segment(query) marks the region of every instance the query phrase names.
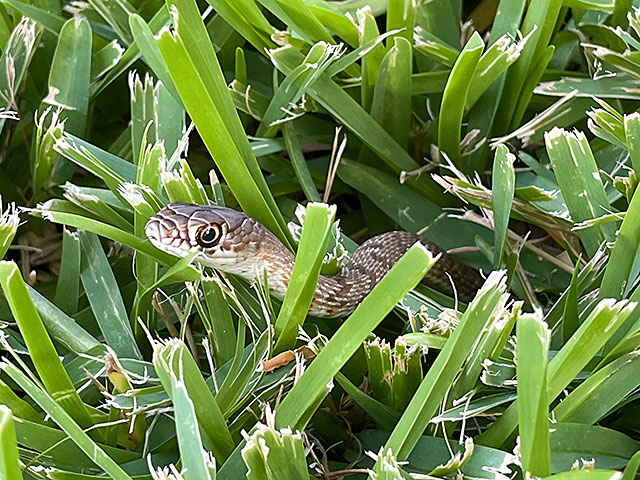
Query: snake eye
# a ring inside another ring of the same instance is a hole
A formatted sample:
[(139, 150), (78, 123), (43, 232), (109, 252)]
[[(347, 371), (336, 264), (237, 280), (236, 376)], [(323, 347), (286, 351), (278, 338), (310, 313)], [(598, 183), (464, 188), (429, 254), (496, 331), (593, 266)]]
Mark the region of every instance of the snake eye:
[(221, 233), (220, 227), (217, 225), (212, 225), (201, 228), (198, 232), (196, 238), (197, 243), (204, 248), (208, 248), (214, 246), (218, 241), (220, 239)]

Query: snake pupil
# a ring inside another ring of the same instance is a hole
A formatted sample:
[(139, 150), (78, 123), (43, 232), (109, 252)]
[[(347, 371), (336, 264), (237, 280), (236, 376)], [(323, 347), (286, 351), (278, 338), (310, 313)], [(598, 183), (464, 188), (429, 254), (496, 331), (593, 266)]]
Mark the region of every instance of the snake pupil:
[(200, 245), (204, 247), (209, 247), (213, 245), (218, 240), (219, 236), (219, 228), (216, 226), (211, 226), (203, 228), (198, 235), (197, 240)]

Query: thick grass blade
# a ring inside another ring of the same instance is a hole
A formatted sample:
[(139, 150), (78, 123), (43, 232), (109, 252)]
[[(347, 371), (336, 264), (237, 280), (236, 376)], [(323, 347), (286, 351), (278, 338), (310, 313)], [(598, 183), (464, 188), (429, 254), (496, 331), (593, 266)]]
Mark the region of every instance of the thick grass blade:
[(298, 329), (303, 323), (314, 296), (318, 277), (328, 242), (335, 215), (335, 208), (324, 204), (311, 203), (307, 205), (303, 228), (292, 274), (286, 294), (275, 324), (275, 332), (277, 339), (275, 349), (276, 353), (293, 347), (298, 334)]
[(413, 288), (435, 262), (430, 252), (417, 243), (401, 258), (337, 331), (281, 403), (276, 412), (276, 425), (282, 427), (303, 428), (300, 422), (319, 394), (324, 391), (331, 380), (361, 345), (364, 340), (408, 291)]
[(215, 472), (215, 463), (214, 459), (210, 458), (202, 445), (197, 422), (194, 403), (184, 383), (172, 376), (171, 381), (171, 389), (173, 393), (174, 409), (176, 421), (176, 429), (182, 464), (185, 469), (184, 480), (215, 480), (215, 476), (210, 475), (212, 470)]
[[(169, 341), (166, 345), (158, 346), (154, 349), (154, 358), (153, 363), (165, 389), (174, 402), (175, 409), (184, 408), (184, 400), (177, 397), (176, 387), (177, 383), (185, 390), (184, 394), (193, 404), (188, 411), (197, 419), (196, 428), (198, 424), (206, 436), (205, 441), (206, 447), (210, 449), (221, 464), (234, 449), (234, 443), (219, 406), (201, 374), (193, 358), (182, 340), (174, 339)], [(202, 448), (199, 440), (198, 449)], [(176, 426), (180, 427), (176, 418)], [(181, 401), (182, 407), (178, 406)], [(178, 436), (180, 442), (180, 432)]]
[[(620, 327), (636, 307), (636, 303), (630, 303), (624, 300), (616, 303), (614, 299), (603, 299), (596, 307), (571, 338), (554, 357), (549, 363), (547, 377), (547, 399), (551, 402), (559, 395), (602, 347), (616, 330)], [(518, 417), (517, 400), (503, 414), (500, 418), (478, 437), (478, 443), (489, 446), (505, 444), (512, 439), (517, 429)]]
[(438, 148), (444, 154), (456, 165), (460, 165), (460, 147), (462, 120), (470, 84), (469, 79), (472, 78), (482, 54), (484, 44), (480, 35), (476, 31), (464, 47), (452, 69), (446, 84), (442, 99), (438, 124)]
[(402, 37), (395, 37), (392, 46), (382, 60), (380, 64), (371, 107), (371, 115), (391, 136), (400, 146), (406, 149), (408, 144), (409, 135), (411, 128), (411, 92), (412, 50), (410, 42)]
[[(557, 127), (545, 134), (546, 148), (560, 188), (572, 218), (576, 223), (596, 218), (611, 211), (610, 205), (593, 154), (586, 138), (582, 132), (569, 133)], [(615, 226), (611, 224), (605, 224), (580, 231), (580, 236), (589, 255), (593, 255), (603, 241), (613, 241), (615, 237)], [(605, 296), (612, 296), (609, 290)]]
[(550, 332), (539, 315), (531, 314), (520, 314), (517, 320), (517, 339), (516, 362), (517, 369), (518, 419), (520, 438), (520, 450), (523, 471), (537, 477), (548, 476), (551, 472), (549, 429), (547, 390), (547, 366), (550, 337)]
[(494, 267), (497, 268), (501, 267), (505, 246), (508, 226), (515, 189), (515, 171), (513, 165), (516, 157), (508, 151), (507, 147), (503, 145), (499, 145), (496, 150), (493, 166), (492, 185), (492, 195), (494, 226)]
[(96, 320), (107, 343), (120, 358), (142, 359), (140, 351), (135, 341), (121, 293), (112, 270), (98, 238), (93, 234), (80, 231), (79, 236), (83, 259), (80, 277)]
[(618, 299), (622, 298), (627, 284), (631, 285), (635, 279), (630, 277), (634, 261), (640, 243), (640, 194), (637, 189), (630, 203), (623, 221), (615, 239), (615, 243), (600, 287), (599, 298), (614, 298)]
[(465, 312), (458, 325), (425, 376), (416, 393), (404, 412), (386, 443), (385, 448), (390, 448), (401, 461), (407, 458), (420, 438), (431, 419), (435, 414), (449, 387), (465, 361), (472, 346), (477, 340), (479, 334), (492, 317), (503, 301), (503, 294), (506, 289), (506, 279), (504, 270), (491, 274)]
[(29, 352), (34, 365), (47, 391), (73, 419), (85, 428), (91, 426), (93, 422), (88, 411), (70, 380), (38, 313), (30, 297), (25, 284), (16, 265), (12, 262), (0, 261), (0, 285)]
[(8, 363), (0, 363), (0, 369), (22, 388), (29, 397), (56, 422), (67, 435), (94, 463), (115, 480), (132, 480), (113, 459), (106, 454), (104, 450), (93, 441), (74, 420), (64, 408), (23, 373), (13, 365)]
[(0, 195), (0, 260), (3, 259), (17, 232), (20, 223), (20, 219), (14, 205), (9, 205), (3, 212), (2, 203), (2, 198)]
[(553, 411), (554, 418), (560, 422), (568, 422), (588, 424), (594, 424), (611, 412), (611, 411), (640, 385), (640, 368), (638, 368), (640, 361), (639, 353), (635, 351), (621, 356), (593, 373), (564, 399)]
[(283, 241), (286, 245), (290, 245), (290, 234), (269, 190), (252, 151), (228, 90), (222, 71), (194, 0), (179, 0), (169, 4), (173, 10), (174, 31), (164, 29), (157, 40), (161, 52), (187, 111), (194, 122), (205, 144), (244, 211), (260, 221)]
[(20, 467), (18, 455), (18, 451), (14, 423), (11, 410), (5, 405), (0, 405), (0, 478), (9, 479), (17, 479), (22, 478), (22, 473)]

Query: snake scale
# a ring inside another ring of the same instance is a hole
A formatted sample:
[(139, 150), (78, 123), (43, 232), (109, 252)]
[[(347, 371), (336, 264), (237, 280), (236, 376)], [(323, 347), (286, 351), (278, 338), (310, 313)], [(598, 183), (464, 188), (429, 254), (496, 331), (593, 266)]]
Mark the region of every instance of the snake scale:
[[(249, 281), (254, 281), (266, 271), (270, 294), (279, 299), (283, 299), (290, 280), (295, 260), (294, 254), (287, 249), (275, 235), (259, 222), (243, 213), (227, 207), (206, 206), (175, 202), (163, 208), (149, 220), (145, 228), (146, 235), (155, 247), (180, 258), (199, 251), (194, 261), (218, 270), (240, 276)], [(319, 276), (309, 314), (319, 317), (332, 318), (350, 314), (381, 279), (412, 245), (419, 241), (434, 255), (441, 254), (440, 259), (429, 271), (422, 282), (447, 294), (453, 294), (452, 281), (455, 285), (458, 294), (463, 301), (469, 301), (484, 281), (476, 270), (457, 261), (436, 245), (414, 234), (402, 231), (392, 231), (375, 236), (364, 242), (354, 253), (349, 262), (337, 276)]]

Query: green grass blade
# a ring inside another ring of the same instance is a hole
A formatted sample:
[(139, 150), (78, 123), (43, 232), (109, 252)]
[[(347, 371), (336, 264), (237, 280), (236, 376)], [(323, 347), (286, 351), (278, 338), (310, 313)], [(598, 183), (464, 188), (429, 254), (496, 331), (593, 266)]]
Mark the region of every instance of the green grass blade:
[(385, 448), (391, 449), (401, 461), (407, 458), (420, 438), (431, 419), (435, 414), (447, 391), (463, 364), (483, 328), (496, 312), (496, 309), (501, 310), (503, 294), (506, 289), (506, 279), (504, 271), (492, 273), (465, 312), (460, 322), (425, 376), (417, 391), (386, 443)]
[(492, 195), (494, 226), (494, 267), (497, 268), (501, 267), (505, 246), (508, 226), (515, 189), (515, 171), (513, 165), (515, 160), (515, 156), (509, 152), (507, 147), (503, 145), (499, 145), (496, 150), (493, 164), (492, 187)]
[(84, 427), (89, 427), (93, 422), (88, 411), (74, 387), (57, 353), (49, 335), (30, 297), (25, 284), (16, 265), (11, 262), (0, 261), (0, 285), (29, 352), (34, 365), (47, 391), (71, 417)]
[[(181, 400), (176, 396), (176, 382), (182, 386), (192, 405), (193, 415), (202, 430), (206, 436), (204, 445), (211, 449), (217, 460), (222, 464), (234, 448), (234, 443), (221, 411), (213, 395), (186, 346), (181, 340), (172, 339), (165, 345), (155, 347), (153, 363), (165, 389), (174, 402), (176, 412), (180, 408), (178, 404)], [(176, 425), (180, 428), (177, 420)]]
[(391, 136), (402, 148), (407, 148), (411, 126), (411, 77), (413, 57), (411, 43), (403, 37), (395, 37), (392, 46), (382, 60), (380, 64), (371, 107), (371, 115)]
[(535, 476), (548, 476), (551, 472), (548, 408), (546, 376), (550, 335), (549, 330), (538, 315), (530, 314), (520, 314), (517, 320), (517, 339), (516, 362), (517, 369), (518, 419), (520, 438), (520, 448), (523, 471)]
[[(560, 188), (572, 218), (576, 223), (596, 218), (611, 211), (611, 207), (598, 172), (598, 168), (588, 142), (583, 133), (579, 132), (570, 133), (558, 128), (555, 128), (545, 134), (546, 147)], [(580, 236), (589, 255), (593, 255), (603, 241), (613, 241), (615, 237), (615, 226), (610, 223), (580, 231)], [(610, 290), (606, 296), (612, 296)]]
[(6, 405), (0, 405), (0, 478), (9, 479), (17, 479), (22, 478), (22, 474), (18, 457), (18, 451), (14, 423), (11, 411)]
[(279, 426), (303, 427), (305, 425), (298, 425), (304, 415), (315, 400), (317, 395), (324, 391), (329, 382), (361, 345), (364, 340), (394, 306), (425, 274), (435, 261), (430, 252), (417, 243), (401, 258), (338, 330), (280, 404), (276, 413), (276, 421)]
[(0, 261), (4, 257), (16, 234), (19, 226), (20, 220), (14, 205), (10, 205), (2, 212), (2, 199), (0, 195)]
[(476, 32), (469, 40), (463, 49), (452, 69), (445, 87), (440, 108), (440, 114), (438, 124), (438, 148), (456, 165), (460, 165), (460, 148), (462, 120), (470, 84), (468, 79), (472, 78), (482, 54), (484, 44), (480, 35)]
[(298, 329), (303, 323), (314, 296), (318, 277), (329, 238), (335, 215), (335, 207), (330, 207), (324, 204), (310, 203), (307, 207), (303, 228), (292, 274), (286, 294), (275, 324), (275, 332), (277, 339), (275, 349), (276, 353), (293, 347), (298, 334)]
[(135, 341), (121, 293), (110, 265), (99, 240), (96, 235), (80, 231), (79, 236), (83, 259), (80, 277), (96, 320), (107, 343), (120, 358), (127, 358), (142, 359), (140, 351)]
[(67, 435), (94, 463), (115, 480), (132, 480), (113, 459), (106, 454), (104, 450), (91, 439), (65, 410), (49, 395), (12, 364), (2, 362), (0, 369), (4, 372), (24, 390), (26, 394), (36, 402), (60, 427)]
[(288, 154), (293, 168), (301, 188), (310, 202), (319, 202), (321, 199), (312, 177), (310, 171), (303, 154), (301, 144), (294, 121), (290, 121), (285, 123), (283, 130), (283, 136)]
[[(620, 327), (636, 307), (636, 303), (630, 303), (626, 301), (616, 302), (612, 299), (603, 299), (596, 307), (571, 338), (549, 363), (547, 377), (547, 399), (552, 402), (568, 385), (602, 347), (616, 330)], [(478, 437), (478, 443), (489, 446), (494, 445), (501, 445), (512, 439), (517, 427), (517, 419), (518, 409), (516, 400), (503, 414), (500, 418)]]
[(190, 0), (179, 0), (173, 4), (175, 31), (163, 30), (157, 42), (187, 111), (193, 120), (205, 144), (245, 212), (260, 221), (279, 237), (286, 245), (290, 245), (290, 237), (284, 221), (266, 184), (235, 109), (214, 50), (194, 1)]
[(608, 263), (605, 272), (600, 289), (599, 298), (622, 298), (626, 285), (634, 282), (634, 278), (631, 278), (633, 263), (640, 244), (640, 193), (636, 190), (627, 210), (626, 214), (615, 239), (615, 243)]

